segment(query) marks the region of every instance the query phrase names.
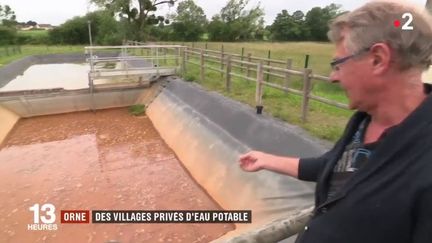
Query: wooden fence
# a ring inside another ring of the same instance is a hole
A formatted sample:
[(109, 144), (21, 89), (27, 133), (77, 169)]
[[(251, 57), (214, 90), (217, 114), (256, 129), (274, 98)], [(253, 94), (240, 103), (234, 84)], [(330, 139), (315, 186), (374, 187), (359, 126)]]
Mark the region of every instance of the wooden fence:
[[(257, 112), (262, 109), (263, 91), (264, 86), (270, 87), (276, 89), (302, 97), (301, 121), (306, 122), (308, 113), (310, 100), (314, 100), (329, 105), (344, 109), (348, 109), (348, 105), (332, 100), (311, 94), (313, 89), (312, 80), (320, 82), (331, 82), (330, 78), (325, 76), (314, 74), (311, 68), (305, 68), (302, 70), (294, 70), (292, 67), (292, 60), (288, 59), (284, 61), (268, 58), (256, 57), (249, 53), (245, 55), (243, 47), (241, 54), (236, 54), (225, 52), (222, 44), (221, 50), (215, 50), (207, 49), (207, 45), (203, 48), (194, 48), (193, 42), (191, 47), (183, 45), (184, 47), (181, 51), (182, 62), (181, 66), (181, 70), (183, 77), (187, 71), (187, 64), (195, 65), (199, 67), (199, 79), (204, 82), (207, 70), (219, 72), (224, 80), (226, 90), (230, 93), (232, 84), (232, 76), (256, 83), (255, 101), (257, 108)], [(301, 90), (290, 88), (290, 84), (293, 76), (302, 78), (303, 89)], [(145, 45), (149, 43), (129, 41), (124, 44), (131, 45)], [(272, 82), (270, 77), (276, 77), (284, 80), (283, 84)], [(270, 57), (270, 51), (268, 56)]]
[[(304, 123), (307, 119), (310, 100), (313, 100), (340, 108), (344, 109), (348, 109), (347, 105), (339, 102), (314, 95), (311, 92), (313, 87), (312, 80), (326, 82), (330, 82), (329, 78), (324, 76), (313, 74), (312, 69), (306, 68), (302, 70), (292, 70), (292, 59), (287, 59), (286, 61), (257, 57), (252, 56), (250, 53), (245, 56), (237, 54), (225, 53), (227, 52), (198, 48), (188, 47), (183, 50), (182, 60), (182, 74), (186, 73), (187, 64), (191, 64), (199, 66), (200, 80), (204, 81), (206, 74), (206, 70), (215, 71), (221, 73), (221, 77), (224, 77), (226, 91), (231, 92), (232, 77), (236, 77), (256, 83), (256, 90), (255, 99), (257, 110), (262, 109), (263, 89), (264, 86), (269, 87), (297, 95), (302, 97), (302, 111), (301, 118)], [(303, 86), (303, 90), (294, 89), (289, 87), (293, 76), (297, 76), (302, 78)], [(270, 81), (271, 76), (280, 78), (284, 80), (283, 85)], [(197, 62), (192, 60), (200, 60)]]
[(0, 49), (0, 57), (5, 56), (9, 56), (19, 54), (21, 54), (21, 46), (1, 46)]

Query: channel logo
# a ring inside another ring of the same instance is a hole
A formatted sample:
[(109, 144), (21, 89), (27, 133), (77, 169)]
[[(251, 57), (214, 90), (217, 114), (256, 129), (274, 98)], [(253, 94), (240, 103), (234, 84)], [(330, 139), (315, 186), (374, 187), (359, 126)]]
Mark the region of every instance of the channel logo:
[(57, 224), (55, 223), (56, 219), (55, 211), (56, 209), (54, 205), (50, 203), (47, 203), (40, 206), (39, 204), (34, 204), (33, 206), (29, 207), (29, 210), (33, 212), (33, 222), (34, 223), (26, 225), (28, 230), (37, 231), (43, 231), (47, 230), (50, 231), (57, 230), (58, 228)]
[[(60, 210), (60, 224), (83, 224), (130, 223), (252, 223), (252, 210), (223, 210), (219, 211), (209, 210), (194, 210), (190, 211), (184, 210), (90, 210)], [(33, 223), (27, 225), (27, 229), (33, 231), (53, 231), (58, 229), (56, 222), (56, 207), (50, 203), (43, 204), (35, 204), (28, 209), (33, 213)]]

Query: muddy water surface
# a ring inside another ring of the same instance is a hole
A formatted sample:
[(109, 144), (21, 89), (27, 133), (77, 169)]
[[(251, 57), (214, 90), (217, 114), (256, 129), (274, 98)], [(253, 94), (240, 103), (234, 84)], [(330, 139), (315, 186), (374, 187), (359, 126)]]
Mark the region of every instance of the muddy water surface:
[[(235, 228), (230, 224), (60, 224), (60, 210), (76, 209), (95, 210), (219, 210), (218, 206), (189, 176), (173, 153), (162, 140), (146, 116), (136, 117), (129, 115), (127, 109), (113, 109), (95, 112), (83, 112), (23, 119), (19, 121), (0, 148), (0, 242), (189, 242), (208, 242)], [(52, 203), (56, 208), (58, 231), (27, 231), (27, 224), (33, 223), (33, 214), (28, 208), (34, 204)]]

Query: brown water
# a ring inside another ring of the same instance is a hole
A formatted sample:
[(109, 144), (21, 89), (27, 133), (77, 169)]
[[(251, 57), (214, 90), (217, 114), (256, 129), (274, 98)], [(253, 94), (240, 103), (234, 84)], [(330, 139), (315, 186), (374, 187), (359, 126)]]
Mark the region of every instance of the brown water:
[[(0, 148), (0, 242), (189, 242), (208, 242), (235, 228), (229, 224), (60, 224), (60, 210), (78, 209), (93, 210), (219, 210), (218, 206), (190, 177), (173, 153), (162, 140), (146, 116), (136, 117), (129, 115), (127, 109), (111, 109), (94, 113), (83, 112), (23, 119), (19, 121)], [(59, 228), (57, 231), (27, 231), (27, 224), (33, 223), (33, 213), (28, 208), (35, 204), (53, 203), (56, 207), (56, 222)]]

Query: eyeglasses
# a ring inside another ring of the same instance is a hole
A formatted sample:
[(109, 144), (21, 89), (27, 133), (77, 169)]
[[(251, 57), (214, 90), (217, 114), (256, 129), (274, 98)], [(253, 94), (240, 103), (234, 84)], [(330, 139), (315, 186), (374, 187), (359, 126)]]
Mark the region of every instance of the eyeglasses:
[(363, 49), (351, 55), (345, 57), (334, 59), (330, 64), (331, 67), (333, 71), (339, 71), (339, 69), (340, 69), (338, 65), (339, 65), (345, 62), (350, 59), (359, 55), (370, 50), (370, 47), (368, 47)]

